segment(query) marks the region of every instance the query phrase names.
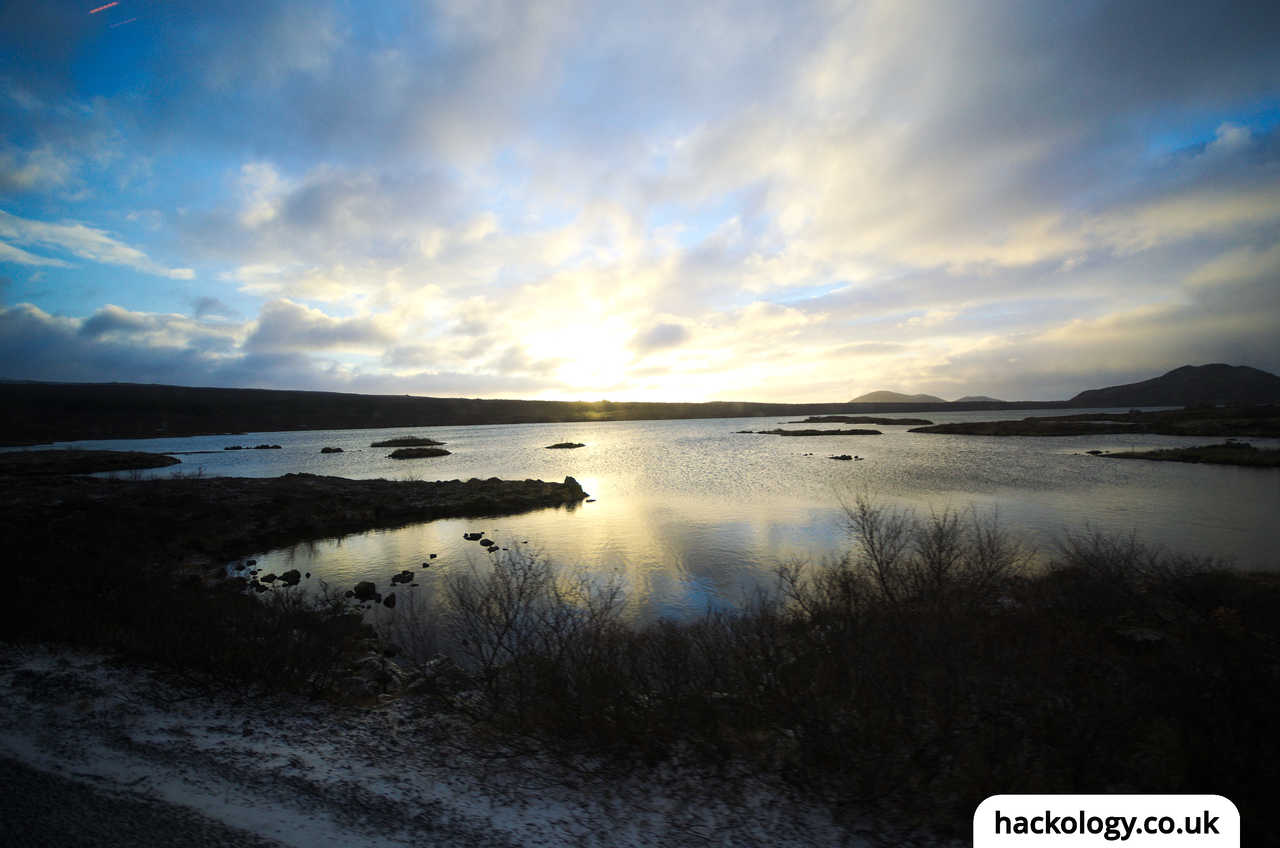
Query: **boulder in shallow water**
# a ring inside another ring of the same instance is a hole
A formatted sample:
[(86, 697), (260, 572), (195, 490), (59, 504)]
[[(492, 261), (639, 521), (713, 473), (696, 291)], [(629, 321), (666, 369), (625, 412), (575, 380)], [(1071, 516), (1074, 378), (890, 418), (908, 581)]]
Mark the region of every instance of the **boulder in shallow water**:
[(376, 591), (376, 585), (371, 581), (360, 581), (355, 586), (353, 595), (357, 600), (364, 601), (370, 601), (379, 600), (380, 596)]
[(291, 569), (279, 575), (279, 579), (285, 586), (294, 586), (298, 584), (302, 578), (301, 573), (298, 569)]
[(394, 593), (389, 593), (383, 601), (384, 606), (388, 608), (394, 608), (396, 604), (396, 597)]

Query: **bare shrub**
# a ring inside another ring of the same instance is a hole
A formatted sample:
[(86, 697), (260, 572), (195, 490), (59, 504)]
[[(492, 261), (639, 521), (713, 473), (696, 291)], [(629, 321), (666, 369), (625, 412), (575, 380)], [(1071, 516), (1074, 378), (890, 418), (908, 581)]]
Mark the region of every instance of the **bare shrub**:
[[(894, 604), (963, 594), (969, 598), (996, 591), (1004, 582), (1020, 573), (1031, 560), (1033, 552), (1002, 527), (995, 513), (984, 519), (973, 506), (965, 514), (949, 508), (931, 512), (927, 520), (919, 520), (912, 510), (893, 509), (874, 503), (867, 495), (859, 495), (852, 504), (843, 505), (856, 545), (854, 556), (843, 565), (866, 571), (881, 598)], [(838, 573), (834, 579), (843, 595), (853, 590), (851, 576)]]
[(494, 708), (509, 713), (512, 708), (534, 712), (550, 693), (557, 703), (550, 710), (566, 719), (576, 717), (602, 696), (602, 679), (613, 676), (619, 666), (617, 652), (621, 642), (623, 597), (619, 582), (595, 579), (583, 572), (569, 573), (557, 570), (546, 558), (523, 551), (510, 551), (495, 559), (491, 570), (452, 574), (444, 581), (444, 616), (459, 663), (479, 679)]

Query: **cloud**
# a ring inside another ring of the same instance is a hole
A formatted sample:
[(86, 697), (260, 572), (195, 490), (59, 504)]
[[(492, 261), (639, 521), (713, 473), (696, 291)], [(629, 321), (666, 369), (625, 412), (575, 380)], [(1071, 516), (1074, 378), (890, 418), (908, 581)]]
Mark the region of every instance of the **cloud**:
[(5, 242), (0, 242), (0, 262), (5, 262), (33, 266), (70, 267), (70, 264), (55, 258), (33, 254)]
[(631, 346), (641, 353), (646, 353), (683, 344), (690, 338), (689, 330), (684, 325), (676, 323), (658, 323), (647, 330), (638, 334), (632, 339)]
[(239, 312), (226, 304), (218, 298), (210, 296), (202, 296), (194, 299), (193, 304), (195, 318), (200, 319), (235, 319), (240, 317)]
[(113, 305), (106, 305), (80, 324), (80, 335), (91, 338), (95, 338), (114, 333), (132, 335), (150, 330), (155, 326), (155, 322), (148, 316), (128, 311)]
[(274, 300), (263, 306), (256, 325), (244, 343), (246, 350), (254, 352), (311, 351), (316, 350), (332, 352), (344, 351), (365, 352), (377, 352), (393, 341), (394, 335), (383, 322), (371, 317), (358, 317), (345, 319), (333, 318), (321, 311), (286, 300)]
[(63, 186), (70, 182), (74, 169), (74, 163), (66, 157), (60, 156), (48, 146), (26, 151), (0, 150), (0, 195), (9, 193)]
[[(142, 252), (111, 237), (104, 231), (75, 222), (56, 224), (20, 218), (0, 209), (0, 237), (21, 245), (34, 245), (66, 251), (76, 256), (100, 263), (127, 267), (150, 274), (176, 279), (193, 279), (194, 273), (190, 268), (167, 268), (153, 261)], [(4, 255), (25, 264), (67, 265), (61, 261), (45, 257), (36, 257), (45, 261), (33, 261), (27, 257), (35, 256), (10, 245)]]

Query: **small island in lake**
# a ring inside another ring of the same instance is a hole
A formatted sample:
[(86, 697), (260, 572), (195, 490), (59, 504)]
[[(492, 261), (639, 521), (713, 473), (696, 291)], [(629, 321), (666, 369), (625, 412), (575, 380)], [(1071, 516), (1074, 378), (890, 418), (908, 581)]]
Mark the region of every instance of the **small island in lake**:
[(446, 443), (424, 437), (398, 437), (391, 439), (372, 442), (370, 447), (434, 447), (442, 445)]
[(1193, 446), (1189, 447), (1143, 451), (1108, 452), (1096, 454), (1110, 458), (1137, 459), (1191, 463), (1215, 464), (1267, 468), (1280, 468), (1280, 448), (1259, 448), (1244, 442), (1228, 441), (1220, 444)]
[(573, 449), (585, 447), (585, 443), (569, 442), (561, 442), (546, 446), (546, 449)]
[(450, 455), (451, 452), (442, 448), (434, 447), (412, 447), (408, 448), (400, 448), (389, 454), (387, 458), (398, 459), (429, 458)]
[(787, 422), (792, 424), (813, 423), (849, 423), (872, 424), (927, 425), (934, 424), (931, 420), (919, 418), (893, 418), (870, 416), (852, 416), (832, 415), (830, 416), (812, 416), (800, 421)]
[[(822, 430), (820, 429), (788, 430), (779, 428), (774, 430), (754, 431), (758, 434), (804, 437), (821, 436), (847, 436), (882, 435), (881, 431), (864, 429)], [(748, 433), (752, 431), (738, 431), (742, 433)]]

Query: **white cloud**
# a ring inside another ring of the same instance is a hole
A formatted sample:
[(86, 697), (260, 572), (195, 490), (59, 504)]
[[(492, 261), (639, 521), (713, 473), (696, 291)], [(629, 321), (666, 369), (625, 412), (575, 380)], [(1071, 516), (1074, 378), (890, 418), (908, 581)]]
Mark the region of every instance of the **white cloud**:
[(65, 251), (79, 257), (101, 263), (129, 267), (145, 273), (177, 279), (193, 279), (194, 273), (190, 268), (167, 268), (153, 261), (141, 251), (113, 238), (104, 231), (77, 222), (51, 223), (21, 218), (0, 209), (0, 238), (22, 245), (35, 245)]
[(68, 263), (52, 257), (36, 255), (4, 242), (0, 242), (0, 262), (10, 262), (24, 265), (37, 266), (70, 267)]

